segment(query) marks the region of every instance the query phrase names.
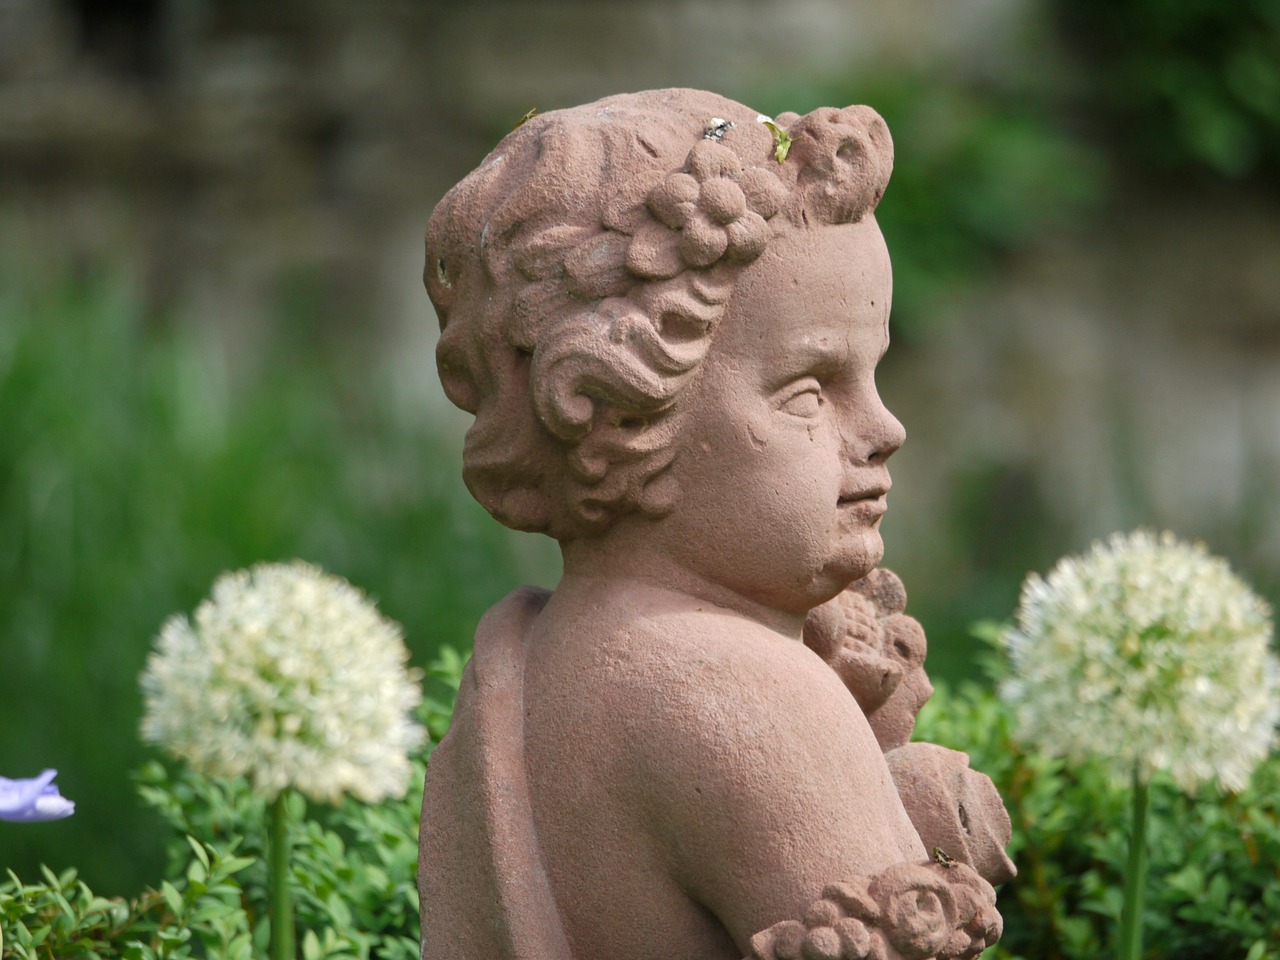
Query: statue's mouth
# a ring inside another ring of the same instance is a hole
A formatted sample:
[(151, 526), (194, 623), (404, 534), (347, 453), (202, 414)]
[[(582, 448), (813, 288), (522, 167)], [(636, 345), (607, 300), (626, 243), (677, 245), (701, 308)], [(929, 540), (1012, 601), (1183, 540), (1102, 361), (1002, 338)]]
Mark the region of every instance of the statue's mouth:
[(889, 483), (860, 488), (841, 493), (838, 499), (838, 508), (883, 513), (887, 508), (887, 495), (890, 488)]

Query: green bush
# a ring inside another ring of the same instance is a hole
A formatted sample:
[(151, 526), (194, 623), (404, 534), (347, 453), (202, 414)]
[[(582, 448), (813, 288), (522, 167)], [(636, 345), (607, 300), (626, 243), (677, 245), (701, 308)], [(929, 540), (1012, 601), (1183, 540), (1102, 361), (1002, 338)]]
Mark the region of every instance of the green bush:
[[(989, 955), (992, 960), (1091, 960), (1112, 954), (1121, 908), (1122, 879), (1127, 854), (1128, 786), (1112, 784), (1099, 765), (1074, 768), (1027, 751), (1013, 739), (1011, 711), (988, 689), (970, 683), (954, 691), (941, 683), (916, 726), (918, 737), (968, 752), (973, 766), (992, 777), (1013, 817), (1014, 833), (1010, 851), (1020, 875), (999, 890), (999, 907), (1005, 919), (1005, 937)], [(1247, 790), (1224, 797), (1210, 788), (1191, 798), (1181, 793), (1167, 778), (1157, 777), (1151, 786), (1150, 869), (1145, 919), (1148, 960), (1280, 960), (1280, 755), (1273, 754), (1256, 772)]]
[[(221, 571), (298, 557), (340, 574), (376, 598), (383, 612), (402, 624), (416, 663), (428, 662), (441, 643), (468, 646), (478, 616), (515, 584), (554, 576), (552, 550), (533, 552), (487, 516), (461, 486), (458, 439), (443, 436), (427, 410), (408, 409), (392, 395), (386, 371), (355, 363), (350, 352), (318, 335), (263, 340), (251, 365), (215, 331), (196, 329), (173, 318), (149, 316), (136, 292), (119, 275), (26, 270), (0, 262), (0, 650), (0, 729), (5, 730), (0, 774), (17, 778), (56, 766), (64, 794), (80, 805), (76, 818), (22, 829), (0, 823), (1, 865), (30, 877), (43, 861), (59, 870), (74, 864), (91, 887), (117, 893), (136, 889), (159, 872), (164, 857), (147, 812), (139, 807), (128, 774), (146, 757), (136, 732), (142, 706), (136, 681), (153, 638), (169, 614), (191, 611)], [(423, 353), (423, 377), (432, 377), (432, 357)], [(264, 319), (264, 330), (278, 329), (283, 321)]]
[(248, 859), (220, 853), (216, 848), (191, 840), (189, 851), (190, 861), (180, 878), (129, 900), (96, 896), (71, 868), (58, 875), (43, 867), (44, 883), (24, 884), (11, 870), (0, 886), (0, 943), (4, 957), (19, 960), (124, 958), (128, 960), (213, 956), (223, 960), (249, 960), (253, 956), (247, 919), (240, 905), (241, 890), (235, 875), (252, 862)]
[[(98, 898), (69, 871), (60, 876), (44, 871), (44, 883), (0, 882), (0, 930), (15, 957), (131, 958), (262, 955), (266, 947), (266, 870), (262, 859), (264, 804), (242, 783), (227, 783), (149, 762), (137, 777), (141, 794), (172, 829), (166, 882), (130, 900)], [(1122, 875), (1127, 847), (1127, 787), (1113, 785), (1099, 767), (1071, 768), (1026, 751), (1012, 738), (1010, 710), (988, 689), (971, 683), (954, 690), (941, 683), (917, 725), (917, 737), (969, 752), (974, 767), (992, 776), (1008, 807), (1015, 827), (1010, 850), (1020, 874), (998, 892), (1006, 933), (988, 960), (1090, 960), (1109, 955), (1119, 919)], [(1280, 960), (1280, 755), (1273, 755), (1256, 773), (1249, 787), (1237, 795), (1184, 796), (1166, 778), (1152, 783), (1151, 868), (1146, 920), (1148, 960)], [(404, 799), (369, 805), (348, 801), (334, 808), (312, 807), (295, 833), (292, 878), (305, 960), (417, 957), (416, 843), (422, 780), (430, 744), (415, 759), (413, 785)], [(422, 717), (436, 742), (445, 732), (463, 661), (447, 649), (431, 668), (437, 695), (424, 704)], [(294, 815), (302, 818), (303, 803), (295, 797)]]
[[(43, 867), (43, 883), (23, 883), (13, 871), (0, 885), (0, 939), (6, 958), (124, 958), (128, 960), (197, 957), (242, 960), (266, 954), (268, 936), (265, 849), (265, 804), (243, 781), (223, 781), (150, 762), (137, 775), (140, 794), (173, 830), (167, 848), (169, 879), (131, 899), (99, 897), (70, 869), (59, 875)], [(418, 956), (417, 837), (424, 769), (432, 746), (446, 731), (462, 668), (462, 658), (446, 647), (429, 670), (436, 696), (426, 698), (419, 715), (432, 736), (414, 759), (409, 789), (401, 799), (366, 805), (349, 799), (337, 806), (306, 809), (301, 797), (293, 795), (294, 840), (291, 872), (303, 960), (415, 960)]]
[(1082, 119), (1118, 147), (1118, 153), (1140, 169), (1223, 180), (1248, 180), (1280, 187), (1280, 3), (1275, 0), (1238, 0), (1229, 4), (1210, 0), (1054, 0), (1050, 5), (1063, 35), (1080, 60), (1081, 94), (1078, 107)]

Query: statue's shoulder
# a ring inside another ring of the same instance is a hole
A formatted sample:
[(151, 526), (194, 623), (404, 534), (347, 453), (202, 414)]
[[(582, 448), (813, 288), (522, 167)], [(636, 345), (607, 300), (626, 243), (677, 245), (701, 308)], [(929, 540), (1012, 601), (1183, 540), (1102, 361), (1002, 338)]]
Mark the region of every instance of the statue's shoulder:
[[(533, 626), (528, 647), (526, 702), (537, 725), (573, 740), (598, 739), (616, 744), (619, 762), (663, 768), (673, 747), (716, 765), (742, 750), (781, 749), (784, 742), (823, 737), (823, 730), (848, 728), (853, 738), (867, 731), (865, 718), (835, 673), (803, 643), (713, 604), (647, 602), (653, 598), (610, 595), (565, 614), (552, 603)], [(649, 744), (657, 744), (657, 754), (649, 756)]]
[(597, 725), (585, 739), (587, 752), (599, 745), (602, 762), (624, 823), (637, 825), (685, 894), (708, 909), (733, 933), (748, 936), (782, 916), (798, 915), (813, 894), (834, 878), (874, 873), (899, 860), (922, 859), (925, 854), (898, 799), (878, 745), (862, 711), (833, 670), (801, 642), (717, 608), (676, 610), (629, 623), (603, 618), (590, 666), (574, 682), (595, 705), (589, 712)]
[(790, 700), (792, 696), (804, 692), (810, 696), (835, 698), (843, 706), (847, 698), (839, 684), (831, 684), (830, 669), (802, 643), (733, 613), (715, 607), (698, 611), (683, 611), (655, 619), (643, 626), (642, 656), (655, 678), (675, 694), (675, 701), (693, 704), (727, 698), (745, 710), (768, 709)]
[(609, 597), (591, 608), (589, 615), (559, 616), (553, 605), (534, 626), (528, 652), (526, 705), (537, 727), (580, 748), (582, 742), (608, 744), (613, 763), (629, 769), (646, 789), (684, 789), (687, 770), (695, 768), (733, 780), (743, 763), (768, 767), (783, 780), (864, 754), (880, 764), (880, 754), (863, 713), (836, 674), (804, 643), (713, 604), (683, 603), (659, 604)]
[(652, 605), (607, 602), (592, 609), (589, 615), (536, 625), (531, 656), (558, 674), (591, 675), (597, 696), (608, 697), (631, 691), (642, 704), (655, 699), (677, 710), (724, 695), (739, 700), (745, 691), (756, 690), (758, 706), (767, 706), (775, 693), (821, 690), (847, 707), (848, 693), (818, 656), (801, 642), (712, 604), (691, 603), (656, 608)]
[(679, 743), (699, 764), (736, 766), (747, 753), (782, 768), (805, 762), (799, 755), (834, 734), (839, 740), (862, 740), (867, 729), (865, 718), (848, 692), (825, 663), (799, 641), (727, 612), (714, 609), (676, 614), (645, 624), (634, 648), (635, 674), (628, 683), (640, 692), (652, 727), (670, 745)]

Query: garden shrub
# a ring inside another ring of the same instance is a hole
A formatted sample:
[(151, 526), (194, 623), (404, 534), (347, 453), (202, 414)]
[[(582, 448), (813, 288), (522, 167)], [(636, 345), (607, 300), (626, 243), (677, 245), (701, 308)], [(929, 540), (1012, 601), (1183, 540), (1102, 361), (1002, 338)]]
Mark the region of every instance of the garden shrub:
[[(387, 371), (359, 365), (317, 335), (276, 343), (267, 332), (252, 362), (221, 340), (225, 333), (147, 311), (138, 291), (118, 272), (19, 266), (0, 258), (0, 642), (0, 729), (22, 733), (6, 739), (3, 776), (23, 777), (47, 767), (58, 768), (64, 793), (81, 801), (80, 815), (56, 824), (5, 832), (1, 865), (31, 877), (43, 861), (59, 872), (72, 864), (93, 889), (117, 894), (137, 889), (159, 872), (164, 857), (148, 814), (138, 806), (129, 775), (147, 756), (137, 736), (142, 707), (137, 680), (153, 638), (172, 611), (193, 609), (218, 573), (267, 561), (307, 560), (343, 576), (375, 598), (384, 614), (401, 623), (416, 663), (428, 662), (443, 643), (468, 644), (479, 616), (517, 582), (544, 582), (554, 576), (554, 550), (496, 525), (461, 485), (459, 443), (433, 422), (430, 409), (406, 409), (386, 381)], [(433, 362), (429, 350), (421, 357), (426, 377)], [(264, 332), (281, 321), (263, 318)]]
[[(136, 778), (144, 799), (172, 829), (165, 882), (131, 899), (97, 897), (73, 873), (44, 871), (42, 882), (0, 881), (0, 927), (13, 957), (125, 958), (246, 957), (265, 951), (266, 870), (262, 858), (264, 803), (242, 783), (226, 783), (149, 762)], [(991, 775), (1010, 809), (1014, 829), (1010, 850), (1020, 874), (998, 892), (1006, 929), (1002, 941), (985, 955), (990, 960), (1092, 960), (1110, 954), (1119, 920), (1122, 878), (1127, 848), (1127, 788), (1114, 785), (1100, 765), (1070, 767), (1023, 749), (1012, 736), (1012, 712), (989, 688), (974, 683), (953, 688), (941, 682), (917, 724), (917, 737), (969, 752), (974, 767)], [(1146, 919), (1148, 960), (1280, 960), (1280, 756), (1273, 753), (1239, 794), (1222, 795), (1209, 788), (1190, 798), (1160, 775), (1152, 782), (1151, 860)], [(414, 759), (414, 782), (404, 798), (368, 806), (349, 799), (336, 807), (311, 806), (296, 833), (292, 872), (304, 960), (415, 960), (417, 953), (416, 837), (428, 744)], [(435, 743), (445, 732), (463, 660), (449, 649), (432, 666), (433, 693), (420, 713)]]
[[(268, 937), (265, 850), (265, 802), (243, 781), (223, 781), (150, 761), (136, 777), (141, 796), (172, 830), (167, 846), (167, 879), (132, 899), (99, 897), (70, 869), (58, 875), (45, 867), (40, 882), (26, 883), (11, 871), (0, 883), (0, 934), (5, 956), (23, 960), (123, 958), (127, 960), (161, 960), (194, 957), (241, 960), (265, 955)], [(413, 756), (409, 788), (403, 797), (369, 805), (348, 798), (336, 807), (306, 806), (300, 796), (292, 796), (296, 829), (291, 868), (303, 960), (418, 960), (417, 833), (425, 766), (432, 746), (446, 731), (463, 664), (457, 652), (446, 647), (429, 669), (430, 692), (418, 715), (431, 734), (427, 744)]]
[[(918, 737), (970, 753), (973, 767), (991, 775), (1014, 820), (1010, 851), (1020, 875), (997, 891), (1006, 929), (1001, 943), (986, 955), (993, 960), (1088, 960), (1111, 955), (1120, 917), (1122, 881), (1127, 854), (1128, 786), (1114, 784), (1101, 764), (1072, 767), (1025, 750), (1012, 736), (1012, 711), (989, 689), (973, 683), (953, 689), (941, 683), (915, 728)], [(1273, 753), (1256, 771), (1248, 786), (1237, 794), (1220, 795), (1211, 785), (1188, 797), (1162, 774), (1152, 780), (1152, 809), (1149, 824), (1150, 868), (1145, 919), (1148, 960), (1280, 960), (1280, 755)]]
[(1229, 4), (1210, 0), (1052, 0), (1049, 6), (1062, 35), (1079, 60), (1080, 90), (1077, 107), (1082, 117), (1092, 121), (1092, 131), (1115, 145), (1115, 153), (1137, 168), (1206, 181), (1244, 181), (1273, 188), (1280, 186), (1280, 3), (1275, 0), (1238, 0)]

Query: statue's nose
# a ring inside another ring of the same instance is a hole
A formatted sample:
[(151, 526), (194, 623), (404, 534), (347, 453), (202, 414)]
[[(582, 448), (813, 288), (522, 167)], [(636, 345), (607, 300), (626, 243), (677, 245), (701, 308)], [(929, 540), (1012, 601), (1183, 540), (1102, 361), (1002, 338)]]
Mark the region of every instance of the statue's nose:
[(847, 454), (854, 463), (882, 464), (903, 445), (906, 438), (905, 427), (876, 397), (875, 408), (859, 419), (855, 429), (849, 432)]

